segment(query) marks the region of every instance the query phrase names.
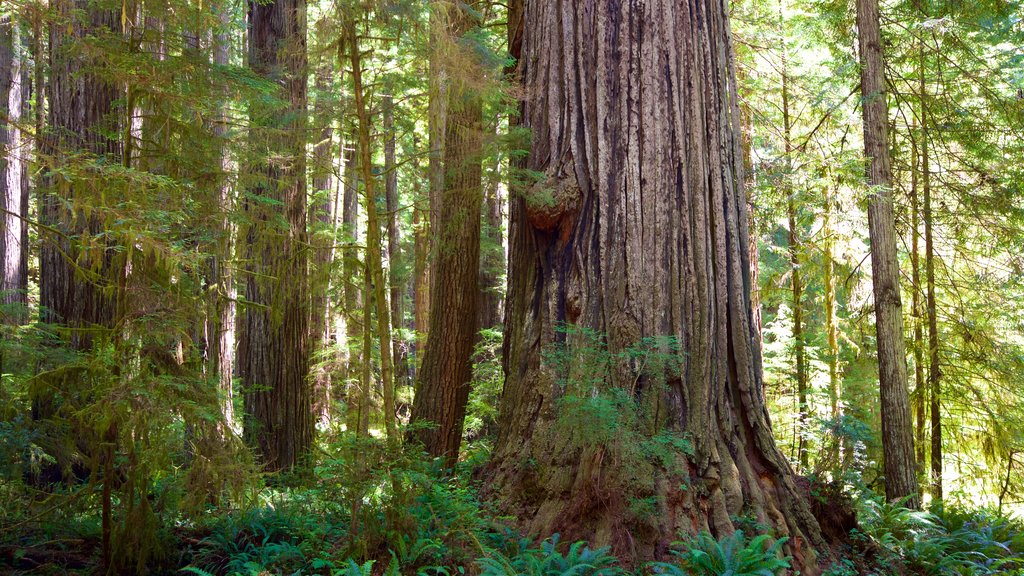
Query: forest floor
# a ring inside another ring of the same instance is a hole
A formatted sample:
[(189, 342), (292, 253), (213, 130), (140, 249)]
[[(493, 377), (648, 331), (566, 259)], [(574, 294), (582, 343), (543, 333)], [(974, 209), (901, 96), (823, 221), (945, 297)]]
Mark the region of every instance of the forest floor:
[[(681, 536), (670, 556), (656, 563), (634, 564), (615, 557), (609, 549), (560, 541), (557, 535), (542, 541), (524, 537), (513, 529), (514, 519), (498, 515), (478, 495), (469, 472), (445, 477), (423, 463), (407, 462), (383, 472), (356, 475), (344, 462), (327, 460), (307, 478), (296, 477), (272, 487), (251, 487), (243, 505), (191, 508), (183, 485), (170, 479), (125, 517), (120, 501), (114, 501), (111, 556), (117, 564), (109, 573), (249, 575), (316, 574), (355, 576), (411, 574), (550, 575), (602, 575), (625, 574), (767, 575), (791, 573), (779, 541), (768, 534), (756, 534), (757, 526), (717, 539), (707, 534)], [(1024, 524), (991, 511), (948, 510), (938, 513), (907, 510), (867, 493), (832, 492), (808, 485), (815, 511), (832, 546), (821, 554), (821, 573), (829, 576), (923, 574), (1024, 574)], [(8, 503), (0, 520), (0, 574), (103, 574), (103, 533), (100, 494), (88, 485), (66, 487), (47, 497), (20, 482), (0, 482)]]

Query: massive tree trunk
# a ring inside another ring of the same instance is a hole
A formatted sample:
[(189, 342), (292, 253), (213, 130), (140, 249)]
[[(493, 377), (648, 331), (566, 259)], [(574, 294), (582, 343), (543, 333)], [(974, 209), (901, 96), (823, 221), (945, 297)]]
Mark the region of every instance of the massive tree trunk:
[[(102, 250), (105, 240), (97, 240), (96, 235), (102, 233), (102, 224), (96, 216), (75, 218), (66, 206), (102, 206), (99, 198), (104, 187), (101, 178), (69, 180), (63, 178), (51, 178), (41, 203), (41, 222), (62, 234), (43, 233), (40, 261), (40, 307), (42, 320), (61, 324), (68, 327), (71, 346), (83, 350), (90, 347), (96, 333), (95, 328), (108, 328), (113, 325), (116, 301), (110, 286), (116, 279), (112, 250)], [(45, 143), (45, 152), (57, 166), (66, 160), (69, 151), (83, 151), (119, 164), (122, 150), (119, 142), (105, 135), (119, 133), (117, 120), (113, 113), (113, 102), (121, 96), (118, 90), (89, 68), (97, 63), (85, 60), (73, 52), (86, 36), (103, 31), (118, 31), (120, 27), (117, 14), (93, 8), (83, 0), (61, 0), (51, 4), (51, 9), (72, 24), (51, 24), (49, 32), (49, 133)], [(89, 251), (81, 248), (86, 243), (95, 243)], [(84, 10), (79, 17), (72, 16), (79, 10)]]
[(22, 124), (27, 121), (26, 107), (29, 91), (25, 44), (18, 23), (10, 17), (4, 17), (0, 22), (0, 197), (2, 212), (0, 216), (0, 262), (2, 269), (0, 280), (0, 303), (9, 307), (0, 312), (0, 322), (18, 324), (27, 320), (27, 259), (28, 251), (26, 219), (28, 215), (28, 179), (27, 164), (28, 138), (23, 136)]
[(888, 118), (878, 0), (857, 0), (857, 20), (861, 68), (861, 89), (863, 100), (865, 155), (868, 165), (867, 172), (869, 191), (868, 213), (876, 326), (885, 486), (887, 500), (893, 500), (908, 497), (907, 506), (917, 507), (918, 490), (908, 388), (894, 213), (891, 185), (891, 164), (887, 138)]
[[(459, 82), (454, 76), (449, 87), (444, 154), (444, 188), (440, 202), (440, 212), (434, 226), (434, 254), (431, 283), (430, 325), (424, 356), (418, 374), (412, 421), (431, 425), (414, 431), (415, 436), (431, 456), (443, 456), (450, 467), (456, 461), (460, 445), (472, 371), (471, 358), (477, 323), (476, 313), (479, 275), (480, 231), (480, 212), (482, 204), (482, 172), (480, 158), (482, 147), (482, 111), (480, 95), (468, 82)], [(476, 23), (466, 8), (453, 8), (451, 30), (455, 38), (468, 33)]]
[(276, 0), (271, 3), (249, 2), (249, 66), (257, 73), (280, 85), (288, 108), (254, 111), (253, 124), (265, 132), (252, 140), (266, 146), (268, 164), (253, 168), (260, 181), (245, 200), (248, 228), (246, 251), (247, 270), (246, 297), (249, 302), (242, 322), (239, 349), (239, 367), (245, 389), (245, 436), (256, 447), (269, 471), (293, 468), (312, 445), (314, 433), (311, 390), (307, 380), (309, 367), (308, 296), (305, 163), (306, 73), (306, 0)]
[[(581, 4), (567, 0), (526, 0), (521, 74), (526, 94), (522, 119), (534, 136), (526, 168), (547, 175), (542, 181), (513, 195), (504, 358), (506, 379), (492, 468), (491, 493), (533, 531), (594, 539), (633, 559), (661, 556), (678, 532), (708, 529), (720, 536), (734, 531), (733, 518), (747, 513), (791, 539), (787, 545), (798, 567), (813, 573), (821, 535), (788, 462), (775, 444), (762, 394), (761, 360), (752, 325), (747, 208), (743, 189), (739, 117), (726, 6), (722, 1)], [(607, 358), (580, 366), (565, 357)], [(574, 427), (580, 404), (593, 414)]]

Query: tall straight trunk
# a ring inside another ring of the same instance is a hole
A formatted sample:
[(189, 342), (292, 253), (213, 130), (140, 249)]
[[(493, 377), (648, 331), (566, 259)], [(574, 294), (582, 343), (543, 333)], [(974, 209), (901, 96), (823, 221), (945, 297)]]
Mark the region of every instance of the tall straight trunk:
[(930, 154), (927, 105), (927, 87), (924, 76), (924, 52), (919, 70), (919, 80), (922, 104), (921, 113), (921, 164), (922, 168), (923, 216), (925, 235), (926, 302), (928, 321), (928, 339), (929, 359), (928, 386), (930, 394), (930, 426), (931, 444), (930, 449), (932, 498), (940, 503), (943, 498), (943, 460), (941, 406), (941, 373), (936, 294), (935, 289), (935, 260), (933, 226), (934, 222), (930, 173)]
[[(116, 308), (116, 297), (109, 288), (116, 286), (119, 267), (113, 262), (112, 250), (81, 250), (81, 243), (102, 233), (102, 224), (96, 216), (72, 215), (83, 203), (95, 205), (103, 184), (95, 180), (50, 178), (42, 202), (40, 218), (43, 224), (62, 233), (43, 235), (40, 259), (40, 308), (42, 321), (61, 324), (70, 329), (69, 341), (73, 347), (83, 350), (90, 348), (97, 335), (113, 325)], [(68, 153), (83, 151), (107, 159), (115, 164), (121, 162), (122, 148), (118, 140), (106, 136), (119, 133), (113, 104), (121, 95), (120, 91), (88, 68), (98, 63), (84, 60), (74, 52), (84, 37), (102, 30), (116, 32), (120, 30), (118, 15), (110, 11), (97, 9), (84, 0), (56, 0), (50, 4), (59, 21), (71, 24), (50, 24), (49, 41), (48, 127), (50, 131), (44, 143), (44, 152), (58, 166), (68, 159)], [(95, 271), (83, 279), (78, 270)]]
[(14, 19), (5, 15), (0, 21), (0, 203), (0, 261), (2, 268), (0, 279), (0, 303), (8, 308), (0, 312), (0, 323), (19, 324), (27, 322), (28, 288), (28, 230), (24, 219), (28, 217), (28, 180), (27, 159), (29, 139), (23, 134), (22, 124), (28, 121), (27, 106), (30, 87), (28, 80), (27, 52), (19, 23)]
[(826, 192), (824, 202), (822, 231), (823, 239), (823, 262), (824, 306), (826, 337), (828, 351), (830, 416), (833, 420), (837, 420), (842, 416), (841, 393), (841, 385), (839, 365), (838, 324), (836, 300), (836, 281), (834, 251), (834, 231), (832, 223), (833, 210), (835, 201), (834, 196), (829, 188)]
[(362, 347), (363, 297), (364, 288), (361, 282), (362, 267), (359, 261), (357, 246), (360, 240), (358, 220), (358, 185), (359, 179), (356, 168), (356, 156), (354, 148), (346, 147), (348, 139), (342, 142), (342, 152), (344, 172), (341, 213), (341, 230), (344, 244), (341, 249), (342, 265), (342, 310), (339, 316), (345, 325), (338, 327), (339, 345), (344, 355), (342, 378), (346, 385), (347, 429), (359, 431), (361, 422), (362, 374), (358, 357), (353, 351), (354, 346)]
[[(747, 203), (749, 236), (748, 241), (748, 254), (751, 283), (752, 333), (756, 343), (755, 348), (759, 357), (763, 352), (762, 320), (760, 294), (759, 253), (756, 207), (754, 195), (755, 181), (752, 153), (753, 138), (752, 115), (749, 104), (744, 100), (740, 105), (741, 144), (742, 150), (742, 175), (737, 177), (743, 180)], [(744, 84), (745, 78), (741, 68), (737, 68), (737, 86)]]
[(443, 154), (446, 135), (448, 79), (448, 73), (443, 64), (440, 43), (444, 40), (446, 15), (442, 13), (446, 4), (443, 0), (432, 0), (429, 29), (430, 37), (428, 121), (428, 138), (429, 156), (428, 175), (429, 189), (427, 203), (428, 215), (422, 248), (427, 254), (415, 303), (418, 335), (417, 344), (417, 361), (421, 368), (425, 351), (427, 336), (429, 332), (433, 282), (433, 253), (435, 249), (445, 178), (444, 158)]
[[(395, 407), (395, 383), (394, 379), (390, 314), (387, 298), (387, 290), (383, 270), (379, 216), (377, 209), (376, 182), (372, 163), (370, 114), (362, 81), (362, 59), (354, 20), (349, 22), (348, 36), (352, 44), (349, 55), (352, 69), (354, 101), (358, 123), (358, 151), (360, 168), (363, 176), (367, 219), (366, 252), (365, 269), (369, 275), (368, 281), (373, 293), (364, 294), (364, 298), (373, 298), (377, 325), (377, 337), (380, 353), (384, 419), (387, 436), (390, 441), (398, 441)], [(364, 364), (368, 356), (368, 351), (364, 351)]]
[[(504, 271), (504, 249), (502, 241), (503, 211), (504, 199), (502, 193), (502, 181), (494, 177), (485, 187), (481, 218), (481, 238), (479, 274), (479, 300), (477, 306), (477, 330), (495, 328), (501, 321), (501, 287), (499, 283)], [(493, 167), (493, 174), (501, 173), (501, 158), (497, 157)], [(496, 121), (495, 131), (500, 132), (502, 127), (500, 117)]]
[[(383, 101), (383, 117), (385, 138), (385, 187), (386, 207), (388, 215), (387, 226), (387, 238), (390, 315), (393, 327), (399, 327), (403, 324), (405, 285), (404, 276), (398, 272), (403, 268), (400, 247), (400, 231), (398, 222), (400, 210), (398, 192), (398, 174), (396, 158), (396, 138), (394, 122), (394, 107), (392, 95), (385, 95)], [(404, 339), (398, 339), (393, 342), (393, 350), (395, 377), (395, 388), (409, 386), (408, 351)]]
[(910, 194), (911, 206), (912, 248), (911, 254), (912, 282), (913, 351), (915, 374), (915, 383), (913, 397), (915, 412), (915, 452), (918, 470), (923, 472), (926, 461), (925, 408), (927, 393), (927, 382), (925, 378), (920, 266), (920, 237), (919, 166), (920, 159), (917, 126), (915, 121), (910, 129), (911, 135), (911, 190)]
[[(805, 339), (803, 331), (803, 286), (801, 266), (799, 254), (799, 238), (797, 206), (794, 188), (792, 184), (793, 172), (792, 122), (789, 103), (789, 82), (785, 41), (784, 37), (780, 39), (782, 46), (782, 67), (781, 76), (785, 170), (783, 190), (786, 200), (788, 223), (788, 250), (790, 261), (793, 324), (792, 335), (794, 343), (795, 365), (795, 378), (798, 406), (798, 413), (796, 427), (798, 461), (801, 470), (806, 470), (808, 466), (807, 425), (809, 415)], [(782, 6), (780, 2), (780, 19), (782, 16)]]
[[(107, 239), (102, 237), (105, 184), (100, 178), (75, 178), (49, 177), (41, 201), (40, 220), (48, 232), (43, 235), (40, 253), (40, 313), (42, 321), (59, 325), (67, 332), (70, 346), (79, 350), (90, 350), (96, 343), (110, 340), (124, 289), (127, 251), (114, 250)], [(107, 33), (118, 34), (120, 30), (119, 15), (84, 0), (56, 0), (49, 5), (54, 16), (49, 29), (49, 130), (42, 149), (54, 168), (60, 168), (82, 152), (95, 156), (100, 163), (122, 164), (124, 148), (118, 140), (107, 135), (121, 133), (121, 124), (115, 113), (114, 103), (124, 93), (95, 71), (104, 64), (100, 59), (83, 56), (76, 50), (87, 36)], [(112, 478), (118, 431), (115, 419), (102, 431), (76, 430), (103, 448), (95, 451), (94, 479), (102, 482), (101, 503), (101, 563), (109, 571), (113, 571)], [(40, 395), (33, 398), (33, 417), (46, 419), (54, 412), (57, 398)], [(61, 466), (71, 464), (63, 461), (64, 454), (54, 454)]]
[[(444, 154), (444, 189), (440, 202), (440, 212), (434, 226), (434, 254), (431, 283), (430, 324), (425, 352), (418, 375), (416, 392), (411, 421), (430, 425), (414, 431), (415, 439), (422, 444), (431, 456), (444, 458), (449, 467), (455, 464), (459, 453), (472, 369), (471, 356), (477, 324), (476, 312), (478, 293), (480, 241), (480, 214), (482, 203), (482, 107), (480, 95), (470, 84), (453, 76), (448, 91)], [(471, 31), (476, 23), (468, 8), (452, 6), (450, 33), (457, 39)]]
[[(212, 131), (219, 144), (216, 171), (220, 173), (215, 188), (213, 202), (219, 212), (214, 224), (214, 244), (207, 271), (207, 284), (210, 290), (206, 322), (207, 341), (206, 372), (217, 384), (225, 423), (235, 431), (237, 426), (234, 408), (233, 372), (234, 368), (237, 288), (230, 264), (234, 254), (234, 227), (230, 218), (235, 206), (230, 178), (231, 162), (227, 149), (228, 127), (229, 118), (226, 103), (222, 103), (219, 117), (213, 125)], [(219, 18), (219, 29), (213, 34), (213, 63), (220, 66), (226, 66), (230, 63), (231, 42), (227, 28), (230, 22), (230, 11), (225, 3), (217, 7)]]
[(861, 69), (861, 83), (865, 149), (869, 195), (868, 214), (879, 370), (885, 490), (889, 501), (907, 498), (908, 507), (918, 507), (919, 498), (913, 440), (913, 429), (908, 390), (902, 311), (891, 177), (891, 164), (887, 138), (888, 114), (878, 0), (857, 0), (857, 21)]
[[(329, 284), (330, 280), (330, 267), (333, 257), (334, 229), (333, 208), (334, 189), (332, 171), (334, 162), (333, 145), (333, 116), (330, 112), (328, 102), (333, 69), (328, 59), (317, 66), (315, 81), (316, 98), (313, 109), (313, 119), (318, 124), (312, 153), (311, 182), (315, 201), (311, 204), (309, 217), (315, 252), (311, 268), (310, 347), (323, 360), (321, 352), (331, 344), (330, 337), (332, 326), (329, 320), (331, 307)], [(331, 401), (331, 372), (329, 368), (318, 368), (313, 375), (313, 395), (314, 411), (318, 419), (325, 422), (329, 420)]]
[[(246, 246), (246, 299), (252, 303), (245, 307), (239, 347), (239, 369), (245, 389), (245, 437), (257, 449), (267, 470), (280, 470), (294, 468), (312, 447), (314, 432), (311, 389), (307, 381), (309, 369), (309, 321), (306, 218), (305, 129), (307, 99), (306, 0), (277, 0), (271, 3), (249, 2), (249, 66), (254, 72), (278, 84), (287, 103), (285, 109), (253, 110), (252, 124), (268, 131), (253, 139), (267, 148), (267, 163), (252, 169), (259, 179), (244, 207), (249, 221)], [(254, 201), (254, 197), (270, 197), (274, 203)]]
[[(822, 536), (788, 462), (775, 444), (762, 395), (762, 371), (753, 336), (746, 199), (743, 188), (739, 117), (726, 4), (721, 0), (633, 3), (597, 2), (592, 8), (570, 0), (526, 0), (522, 34), (523, 124), (534, 136), (526, 167), (545, 179), (514, 197), (511, 207), (509, 290), (506, 310), (504, 364), (506, 379), (488, 489), (534, 533), (561, 532), (567, 538), (592, 538), (596, 544), (610, 544), (623, 557), (634, 560), (668, 555), (666, 542), (682, 530), (709, 529), (720, 537), (734, 532), (734, 518), (746, 512), (790, 538), (787, 547), (796, 568), (813, 573)], [(579, 392), (576, 401), (588, 402), (602, 391), (618, 408), (586, 422), (587, 430), (574, 430), (565, 387), (582, 383), (562, 380), (549, 350), (590, 348), (589, 340), (558, 328), (575, 324), (598, 337), (616, 361), (591, 388)], [(682, 487), (678, 473), (617, 442), (623, 428), (615, 427), (610, 438), (588, 434), (628, 410), (638, 414), (632, 433), (641, 440), (685, 436), (692, 450), (668, 451), (688, 479)], [(652, 340), (663, 341), (658, 350), (673, 359), (652, 367), (629, 361), (629, 351)], [(652, 514), (636, 508), (636, 501), (651, 503)]]
[(418, 368), (421, 363), (429, 314), (429, 259), (431, 242), (430, 213), (431, 198), (429, 182), (425, 193), (422, 188), (421, 179), (417, 177), (412, 219), (414, 239), (413, 290), (413, 325), (416, 335), (414, 354), (413, 371), (418, 373)]

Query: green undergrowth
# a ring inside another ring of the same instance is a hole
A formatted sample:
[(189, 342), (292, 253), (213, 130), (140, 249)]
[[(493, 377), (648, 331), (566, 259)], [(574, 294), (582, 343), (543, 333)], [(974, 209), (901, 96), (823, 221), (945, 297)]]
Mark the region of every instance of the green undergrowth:
[[(512, 519), (499, 516), (482, 501), (472, 480), (472, 470), (444, 471), (418, 454), (388, 446), (385, 441), (341, 435), (322, 447), (320, 460), (306, 471), (257, 490), (243, 503), (209, 508), (197, 515), (161, 508), (157, 547), (165, 552), (145, 570), (153, 574), (234, 575), (248, 576), (313, 574), (335, 576), (446, 575), (464, 574), (487, 576), (600, 576), (624, 575), (769, 576), (794, 573), (785, 549), (786, 539), (742, 530), (716, 538), (709, 534), (681, 535), (665, 559), (630, 568), (608, 548), (561, 540), (557, 534), (543, 540), (525, 537), (514, 530)], [(925, 575), (1024, 574), (1024, 531), (1020, 522), (993, 511), (946, 510), (941, 513), (912, 511), (867, 494), (856, 500), (860, 523), (839, 557), (830, 559), (821, 567), (826, 576), (920, 574)], [(67, 488), (49, 497), (61, 505), (46, 514), (5, 513), (5, 529), (0, 536), (0, 565), (13, 574), (97, 574), (100, 523), (93, 512), (95, 495), (82, 489)], [(30, 487), (1, 486), (9, 502), (33, 497)]]

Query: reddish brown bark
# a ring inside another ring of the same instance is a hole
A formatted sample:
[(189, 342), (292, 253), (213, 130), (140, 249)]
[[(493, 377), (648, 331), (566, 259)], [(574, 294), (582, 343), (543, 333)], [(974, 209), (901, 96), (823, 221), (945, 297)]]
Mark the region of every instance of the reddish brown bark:
[[(526, 0), (522, 35), (523, 123), (534, 135), (526, 168), (545, 174), (545, 180), (512, 196), (505, 360), (506, 378), (491, 477), (491, 493), (531, 531), (609, 543), (627, 560), (660, 556), (678, 532), (705, 529), (722, 536), (735, 530), (732, 518), (747, 512), (790, 539), (788, 549), (804, 573), (816, 572), (813, 548), (821, 543), (821, 535), (787, 461), (775, 445), (761, 393), (762, 377), (752, 320), (747, 206), (743, 188), (739, 121), (726, 4), (717, 0), (634, 3), (582, 3), (565, 0)], [(682, 481), (670, 469), (639, 458), (652, 474), (641, 477), (613, 455), (623, 453), (612, 444), (574, 446), (558, 426), (561, 389), (555, 367), (544, 352), (560, 342), (572, 349), (582, 343), (556, 328), (562, 323), (581, 326), (601, 335), (610, 353), (621, 353), (649, 338), (672, 338), (678, 345), (679, 371), (665, 369), (661, 387), (628, 361), (616, 364), (601, 386), (626, 390), (651, 419), (638, 434), (676, 434), (692, 441), (693, 455), (684, 459), (688, 477)], [(650, 502), (654, 513), (643, 516), (633, 507), (637, 498)]]

